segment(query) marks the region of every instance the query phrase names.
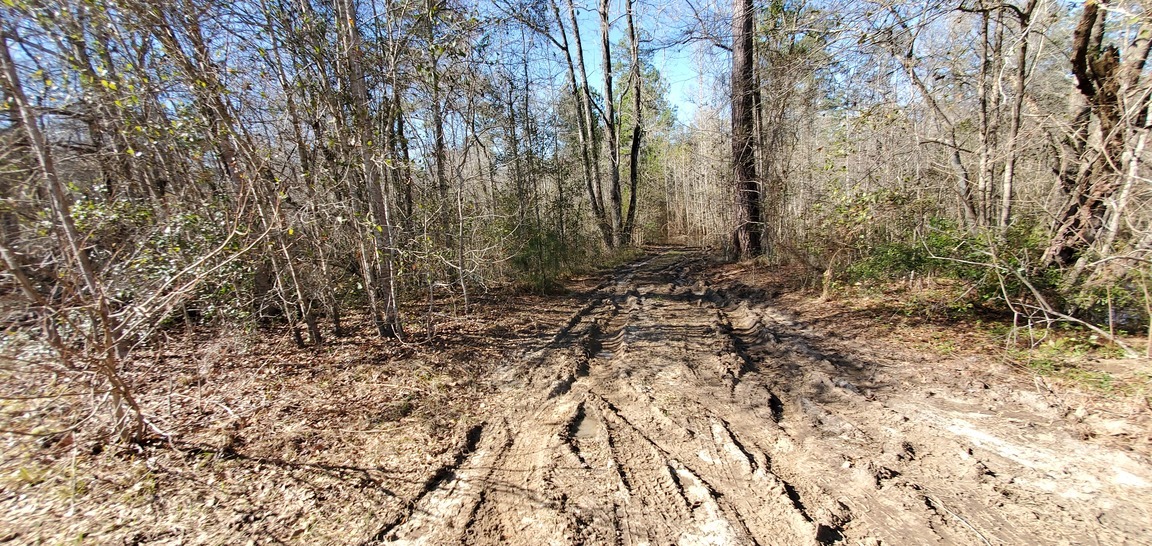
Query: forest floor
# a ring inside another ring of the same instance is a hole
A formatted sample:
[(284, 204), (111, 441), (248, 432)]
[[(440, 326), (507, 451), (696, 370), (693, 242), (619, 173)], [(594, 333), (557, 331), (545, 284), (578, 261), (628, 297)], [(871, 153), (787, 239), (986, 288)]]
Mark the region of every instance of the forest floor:
[[(404, 345), (355, 336), (335, 339), (318, 350), (295, 350), (285, 335), (192, 332), (139, 355), (128, 372), (152, 421), (170, 436), (143, 446), (105, 447), (68, 433), (29, 440), (8, 434), (0, 470), (0, 542), (158, 544), (918, 544), (1152, 544), (1152, 422), (1147, 389), (1152, 367), (1147, 360), (1085, 360), (1073, 368), (1084, 373), (1035, 376), (984, 325), (924, 321), (901, 313), (892, 296), (859, 294), (829, 303), (795, 290), (790, 272), (751, 264), (721, 264), (700, 251), (662, 247), (623, 267), (572, 282), (567, 296), (510, 296), (478, 301), (466, 318), (439, 317), (435, 334)], [(21, 424), (9, 401), (2, 429)]]

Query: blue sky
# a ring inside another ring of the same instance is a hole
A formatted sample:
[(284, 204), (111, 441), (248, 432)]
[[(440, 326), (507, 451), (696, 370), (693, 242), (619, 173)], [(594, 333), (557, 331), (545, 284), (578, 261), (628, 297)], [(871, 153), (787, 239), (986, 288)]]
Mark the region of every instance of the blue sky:
[(677, 50), (662, 50), (654, 55), (653, 61), (669, 85), (668, 101), (677, 108), (677, 118), (682, 123), (689, 123), (695, 113), (697, 97), (701, 86), (700, 77), (687, 45)]
[[(698, 43), (662, 48), (654, 52), (652, 61), (669, 85), (668, 101), (677, 108), (677, 118), (682, 123), (689, 123), (695, 113), (702, 85), (705, 95), (711, 91), (711, 78), (716, 74), (726, 72), (728, 60), (723, 51), (711, 45)], [(642, 35), (651, 38), (653, 43), (669, 43), (676, 36), (683, 33), (683, 27), (693, 18), (685, 0), (674, 0), (657, 6), (638, 0), (636, 6), (637, 26)], [(581, 0), (577, 1), (585, 61), (591, 85), (599, 88), (601, 84), (599, 37), (599, 18), (594, 5), (585, 0), (585, 9), (579, 9)], [(613, 43), (626, 37), (626, 23), (623, 17), (623, 0), (612, 0), (611, 13), (615, 18), (612, 29)], [(701, 81), (701, 69), (706, 73)]]

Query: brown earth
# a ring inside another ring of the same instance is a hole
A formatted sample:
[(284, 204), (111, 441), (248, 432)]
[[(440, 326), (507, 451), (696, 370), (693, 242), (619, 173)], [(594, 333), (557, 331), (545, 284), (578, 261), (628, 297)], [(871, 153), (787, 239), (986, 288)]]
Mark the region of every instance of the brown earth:
[[(1147, 406), (1120, 411), (1116, 403), (1061, 393), (1008, 364), (981, 357), (956, 330), (957, 354), (946, 358), (884, 331), (876, 317), (794, 296), (776, 297), (781, 281), (760, 283), (746, 267), (717, 265), (701, 252), (667, 248), (577, 287), (572, 297), (514, 299), (521, 309), (480, 305), (476, 321), (440, 329), (443, 346), (413, 346), (400, 355), (392, 345), (335, 344), (309, 364), (297, 356), (251, 355), (222, 358), (211, 384), (226, 384), (191, 402), (198, 378), (180, 384), (187, 399), (168, 414), (182, 442), (163, 442), (114, 454), (94, 455), (62, 440), (55, 445), (26, 447), (2, 466), (10, 477), (0, 494), (0, 542), (56, 542), (83, 534), (91, 541), (139, 544), (223, 543), (438, 544), (1152, 544), (1152, 467)], [(150, 407), (162, 414), (167, 390), (157, 378), (144, 390)]]
[(1151, 540), (1152, 470), (1146, 457), (1078, 440), (1041, 393), (993, 388), (925, 360), (909, 361), (895, 351), (833, 337), (828, 330), (812, 328), (769, 304), (767, 294), (733, 282), (712, 284), (701, 274), (707, 263), (698, 255), (666, 252), (623, 269), (598, 289), (549, 344), (529, 353), (521, 363), (497, 372), (499, 409), (470, 431), (459, 465), (442, 471), (404, 515), (383, 525), (373, 542), (424, 544), (922, 544), (1137, 543)]

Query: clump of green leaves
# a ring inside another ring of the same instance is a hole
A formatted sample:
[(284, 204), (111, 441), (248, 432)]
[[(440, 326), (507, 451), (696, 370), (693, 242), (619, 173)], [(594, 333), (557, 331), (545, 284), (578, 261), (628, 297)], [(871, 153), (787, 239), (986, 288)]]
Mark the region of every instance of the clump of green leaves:
[(958, 282), (962, 289), (960, 298), (947, 305), (952, 313), (964, 314), (978, 308), (1005, 303), (1009, 299), (1030, 299), (1035, 297), (1034, 289), (1048, 300), (1059, 301), (1059, 276), (1050, 270), (1036, 267), (1043, 251), (1044, 239), (1037, 224), (1021, 221), (1003, 233), (965, 228), (950, 218), (932, 217), (919, 229), (900, 237), (893, 237), (864, 247), (859, 257), (846, 268), (844, 276), (847, 281), (862, 283), (884, 283), (917, 276), (926, 276)]

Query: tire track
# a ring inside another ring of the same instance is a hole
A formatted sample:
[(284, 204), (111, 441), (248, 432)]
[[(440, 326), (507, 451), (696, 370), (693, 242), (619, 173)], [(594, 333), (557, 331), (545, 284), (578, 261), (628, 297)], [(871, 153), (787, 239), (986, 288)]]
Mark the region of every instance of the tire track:
[[(912, 382), (896, 366), (859, 357), (767, 305), (764, 292), (733, 284), (709, 284), (702, 273), (710, 263), (703, 255), (665, 251), (617, 270), (585, 297), (586, 301), (547, 344), (495, 379), (503, 388), (497, 413), (464, 440), (454, 458), (428, 482), (405, 516), (385, 524), (372, 542), (405, 544), (620, 545), (663, 544), (837, 544), (1028, 543), (1039, 537), (1064, 537), (1071, 542), (1093, 529), (1089, 523), (1011, 504), (1015, 497), (1041, 506), (1055, 497), (1005, 476), (1037, 476), (1007, 454), (984, 453), (1010, 444), (977, 439), (974, 426), (896, 387)], [(1060, 501), (1065, 510), (1091, 507)]]

